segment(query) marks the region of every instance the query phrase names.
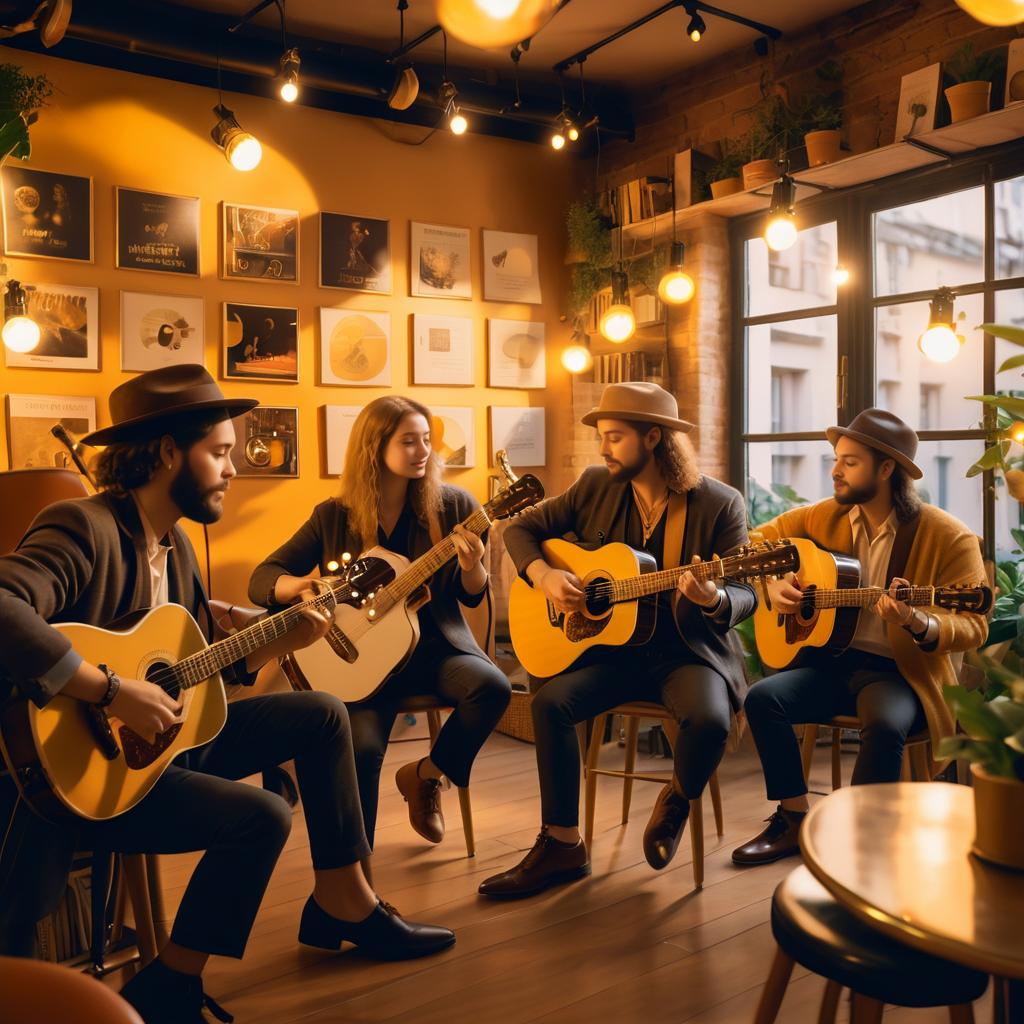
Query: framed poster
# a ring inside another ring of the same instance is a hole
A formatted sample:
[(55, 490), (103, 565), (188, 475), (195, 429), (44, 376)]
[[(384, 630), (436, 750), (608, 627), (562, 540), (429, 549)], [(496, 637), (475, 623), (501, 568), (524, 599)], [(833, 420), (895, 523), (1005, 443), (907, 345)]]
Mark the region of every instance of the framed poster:
[(545, 465), (545, 410), (541, 408), (511, 408), (490, 406), (490, 464), (495, 465), (494, 452), (504, 448), (513, 467), (535, 467)]
[(241, 279), (293, 283), (298, 283), (298, 258), (299, 215), (298, 211), (236, 204), (224, 202), (222, 206), (222, 244), (223, 254), (222, 277), (229, 279)]
[(488, 319), (488, 383), (490, 387), (541, 388), (546, 387), (545, 346), (545, 327), (544, 323), (497, 319)]
[(1010, 41), (1008, 50), (1004, 106), (1024, 100), (1024, 38), (1018, 38)]
[(470, 231), (464, 228), (441, 226), (412, 222), (410, 255), (411, 295), (423, 297), (471, 298)]
[(225, 378), (294, 382), (298, 382), (298, 309), (225, 302), (223, 306), (223, 371)]
[(62, 443), (51, 434), (51, 428), (59, 423), (76, 439), (96, 429), (96, 403), (94, 397), (21, 394), (8, 394), (7, 399), (8, 429), (8, 451), (11, 469), (50, 467), (75, 469), (69, 453)]
[(116, 190), (116, 266), (120, 268), (194, 276), (199, 276), (199, 199), (144, 191), (118, 186)]
[(3, 346), (7, 367), (95, 371), (99, 369), (100, 352), (98, 322), (99, 288), (46, 284), (25, 284), (27, 314), (40, 326), (40, 342), (32, 352), (16, 353)]
[(466, 317), (452, 317), (415, 314), (413, 318), (413, 384), (473, 385), (472, 319)]
[(467, 407), (442, 407), (436, 406), (431, 408), (432, 421), (431, 426), (431, 441), (432, 447), (442, 461), (446, 469), (474, 468), (476, 457), (474, 419), (474, 409)]
[(323, 409), (325, 414), (326, 468), (328, 476), (340, 476), (344, 470), (346, 451), (353, 426), (358, 415), (362, 410), (362, 406), (334, 405), (325, 405)]
[(483, 236), (484, 300), (489, 301), (502, 301), (538, 304), (542, 301), (538, 265), (538, 244), (536, 235), (485, 230)]
[(93, 259), (92, 214), (92, 178), (44, 171), (26, 167), (17, 162), (3, 166), (2, 173), (4, 240), (6, 255), (73, 260), (92, 263)]
[(390, 294), (392, 290), (389, 231), (389, 221), (379, 219), (327, 212), (321, 212), (319, 216), (320, 228), (320, 281), (320, 287), (345, 289)]
[(941, 78), (941, 64), (936, 63), (902, 76), (896, 124), (895, 141), (899, 142), (908, 136), (934, 130)]
[(269, 477), (298, 478), (298, 410), (293, 407), (258, 406), (233, 419), (237, 441), (231, 452), (231, 458), (239, 477)]
[(204, 328), (205, 306), (202, 297), (153, 294), (121, 291), (121, 371), (140, 372), (178, 363), (204, 363), (205, 332)]
[(392, 382), (390, 357), (391, 337), (391, 317), (389, 313), (356, 311), (340, 308), (320, 307), (320, 375), (318, 383), (324, 385), (363, 386), (390, 386)]

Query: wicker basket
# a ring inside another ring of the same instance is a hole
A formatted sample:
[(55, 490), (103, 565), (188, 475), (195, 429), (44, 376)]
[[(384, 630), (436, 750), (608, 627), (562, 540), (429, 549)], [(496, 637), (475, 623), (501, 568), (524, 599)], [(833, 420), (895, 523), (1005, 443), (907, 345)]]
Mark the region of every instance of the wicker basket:
[(535, 743), (531, 709), (532, 695), (528, 690), (513, 688), (510, 703), (496, 727), (497, 731), (517, 739), (531, 743)]

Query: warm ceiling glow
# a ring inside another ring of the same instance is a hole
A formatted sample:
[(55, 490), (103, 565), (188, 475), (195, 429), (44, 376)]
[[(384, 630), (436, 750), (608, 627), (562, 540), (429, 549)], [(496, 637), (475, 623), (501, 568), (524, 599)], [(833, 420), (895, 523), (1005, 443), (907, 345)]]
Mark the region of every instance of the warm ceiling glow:
[(512, 46), (533, 36), (556, 12), (560, 0), (437, 0), (437, 19), (447, 33), (463, 42), (480, 49)]

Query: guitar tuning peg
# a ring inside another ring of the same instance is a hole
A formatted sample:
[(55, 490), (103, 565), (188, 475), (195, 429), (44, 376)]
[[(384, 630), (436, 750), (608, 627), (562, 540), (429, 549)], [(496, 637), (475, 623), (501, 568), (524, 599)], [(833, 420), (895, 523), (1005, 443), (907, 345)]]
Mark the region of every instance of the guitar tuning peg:
[(327, 568), (329, 572), (336, 572), (339, 568), (339, 564), (336, 560), (332, 560), (327, 563)]

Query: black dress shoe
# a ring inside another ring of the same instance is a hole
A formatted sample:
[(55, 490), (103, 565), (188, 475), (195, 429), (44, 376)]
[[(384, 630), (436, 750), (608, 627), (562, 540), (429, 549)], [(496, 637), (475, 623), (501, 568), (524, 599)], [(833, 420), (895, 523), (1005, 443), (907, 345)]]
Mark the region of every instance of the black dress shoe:
[(427, 956), (450, 947), (455, 944), (455, 934), (450, 929), (407, 921), (401, 917), (395, 908), (380, 900), (373, 912), (361, 922), (347, 922), (331, 916), (310, 896), (303, 910), (298, 937), (302, 944), (337, 951), (345, 941), (353, 943), (363, 955), (382, 960), (403, 960)]
[(231, 1024), (234, 1018), (203, 992), (201, 976), (181, 973), (168, 967), (157, 958), (132, 977), (121, 990), (121, 996), (133, 1006), (146, 1024), (207, 1024), (202, 1010), (208, 1009), (215, 1018), (225, 1024)]
[(673, 782), (669, 782), (663, 789), (657, 799), (643, 837), (643, 848), (646, 859), (652, 868), (659, 870), (667, 866), (674, 857), (688, 817), (690, 807), (689, 800), (678, 792)]
[(544, 827), (534, 845), (521, 862), (509, 870), (482, 881), (478, 891), (480, 895), (501, 899), (515, 899), (534, 895), (552, 886), (576, 880), (590, 875), (591, 868), (585, 844), (581, 839), (574, 844), (562, 842), (553, 838)]
[(786, 811), (780, 804), (769, 819), (766, 827), (759, 835), (733, 851), (732, 859), (735, 864), (743, 866), (750, 866), (770, 863), (799, 853), (799, 831), (806, 812)]

